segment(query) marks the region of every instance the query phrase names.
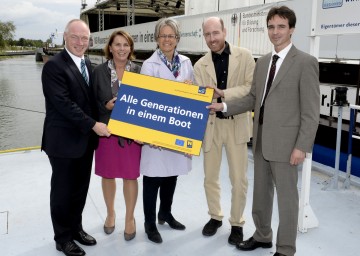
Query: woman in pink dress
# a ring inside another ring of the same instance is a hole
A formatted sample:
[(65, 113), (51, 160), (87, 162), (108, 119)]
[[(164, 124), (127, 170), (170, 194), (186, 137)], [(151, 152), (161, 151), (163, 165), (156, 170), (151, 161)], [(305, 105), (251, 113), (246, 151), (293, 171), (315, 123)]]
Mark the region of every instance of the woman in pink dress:
[[(115, 202), (116, 184), (115, 178), (123, 178), (123, 191), (126, 208), (124, 238), (128, 241), (134, 238), (136, 234), (134, 211), (137, 199), (138, 191), (138, 183), (141, 148), (141, 145), (129, 139), (113, 135), (108, 138), (100, 138), (98, 147), (95, 152), (95, 174), (102, 176), (102, 188), (105, 202), (107, 209), (107, 216), (104, 225), (104, 233), (111, 234), (115, 228), (115, 210), (114, 206)], [(94, 69), (94, 87), (95, 93), (98, 103), (100, 121), (107, 124), (116, 100), (117, 93), (120, 86), (124, 71), (129, 71), (139, 73), (141, 67), (131, 62), (134, 58), (134, 43), (131, 36), (125, 31), (119, 30), (112, 33), (104, 49), (107, 61)]]

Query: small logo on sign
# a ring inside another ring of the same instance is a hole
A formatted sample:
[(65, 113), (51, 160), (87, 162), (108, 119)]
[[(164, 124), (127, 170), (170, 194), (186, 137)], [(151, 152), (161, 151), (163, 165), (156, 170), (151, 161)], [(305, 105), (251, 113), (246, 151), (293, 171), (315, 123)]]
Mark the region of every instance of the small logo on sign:
[(204, 87), (199, 87), (198, 92), (200, 94), (205, 94), (206, 92), (206, 88)]
[(341, 7), (343, 4), (343, 0), (323, 0), (322, 8), (325, 9), (334, 8)]
[(193, 146), (193, 142), (190, 140), (188, 140), (187, 143), (187, 148), (192, 148)]
[(175, 144), (175, 145), (180, 146), (184, 146), (184, 142), (185, 144), (184, 140), (178, 139), (176, 139)]

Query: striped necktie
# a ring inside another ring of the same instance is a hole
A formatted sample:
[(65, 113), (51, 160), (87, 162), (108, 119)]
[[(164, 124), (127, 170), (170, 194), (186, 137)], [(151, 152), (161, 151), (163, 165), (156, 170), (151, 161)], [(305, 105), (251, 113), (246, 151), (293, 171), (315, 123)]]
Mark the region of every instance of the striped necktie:
[(87, 84), (89, 84), (89, 80), (87, 75), (86, 70), (85, 60), (83, 58), (81, 61), (81, 73), (83, 77)]

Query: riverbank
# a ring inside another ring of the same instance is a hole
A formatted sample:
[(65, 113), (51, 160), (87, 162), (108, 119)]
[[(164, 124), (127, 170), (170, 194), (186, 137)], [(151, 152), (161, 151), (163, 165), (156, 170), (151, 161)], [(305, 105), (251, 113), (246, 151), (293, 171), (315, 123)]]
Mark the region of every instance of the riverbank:
[(0, 56), (16, 56), (29, 55), (33, 55), (35, 54), (35, 50), (25, 50), (21, 51), (15, 50), (17, 51), (0, 51)]

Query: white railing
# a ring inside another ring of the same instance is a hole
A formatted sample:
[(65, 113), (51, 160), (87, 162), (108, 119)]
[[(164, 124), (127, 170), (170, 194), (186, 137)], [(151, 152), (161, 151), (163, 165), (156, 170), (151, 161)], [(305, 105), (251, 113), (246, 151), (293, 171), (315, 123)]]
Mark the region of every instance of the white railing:
[(318, 227), (319, 222), (312, 209), (309, 202), (310, 194), (311, 171), (312, 165), (312, 153), (306, 153), (306, 157), (303, 164), (302, 169), (302, 178), (300, 198), (298, 222), (298, 230), (303, 233), (307, 232), (307, 229), (310, 228)]

